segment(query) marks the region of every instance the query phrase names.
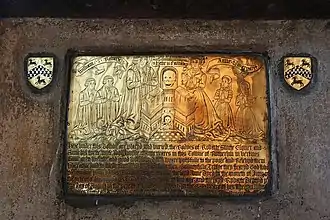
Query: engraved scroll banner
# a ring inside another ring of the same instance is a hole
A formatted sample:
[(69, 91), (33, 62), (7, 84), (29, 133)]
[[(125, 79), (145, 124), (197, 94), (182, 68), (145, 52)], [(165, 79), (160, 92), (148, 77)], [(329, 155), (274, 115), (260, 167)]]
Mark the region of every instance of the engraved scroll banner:
[(203, 55), (98, 56), (78, 56), (73, 59), (71, 74), (67, 121), (66, 170), (66, 185), (69, 193), (88, 195), (115, 195), (164, 196), (168, 195), (195, 196), (257, 195), (266, 192), (270, 181), (269, 128), (266, 64), (262, 56), (252, 55), (211, 54)]

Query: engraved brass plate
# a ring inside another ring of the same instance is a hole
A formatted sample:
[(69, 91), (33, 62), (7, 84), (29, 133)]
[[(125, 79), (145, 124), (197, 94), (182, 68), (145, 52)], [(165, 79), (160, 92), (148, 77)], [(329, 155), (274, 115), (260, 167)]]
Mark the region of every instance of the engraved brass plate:
[(268, 104), (266, 67), (263, 57), (255, 55), (210, 54), (192, 56), (188, 55), (118, 56), (78, 56), (73, 58), (72, 65), (68, 108), (66, 180), (68, 192), (78, 194), (161, 196), (171, 195), (194, 196), (254, 195), (266, 192), (270, 173)]

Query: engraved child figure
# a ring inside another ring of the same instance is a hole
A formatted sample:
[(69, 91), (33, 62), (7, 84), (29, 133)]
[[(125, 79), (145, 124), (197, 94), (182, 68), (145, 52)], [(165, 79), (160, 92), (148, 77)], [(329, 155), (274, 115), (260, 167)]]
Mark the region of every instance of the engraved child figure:
[(95, 102), (95, 100), (97, 96), (97, 92), (95, 88), (96, 84), (96, 80), (92, 78), (88, 78), (85, 82), (85, 89), (82, 90), (79, 95), (79, 102), (77, 116), (76, 120), (78, 124), (79, 128), (83, 128), (85, 130), (85, 134), (89, 134), (89, 133), (93, 132), (94, 129), (96, 125), (97, 117), (97, 105)]
[(118, 115), (119, 107), (119, 100), (120, 98), (118, 90), (114, 85), (114, 81), (113, 77), (109, 76), (105, 76), (103, 80), (103, 85), (98, 91), (98, 97), (100, 105), (99, 108), (99, 118), (103, 118), (101, 119), (104, 120), (105, 124), (108, 125), (113, 122)]
[(220, 84), (220, 88), (216, 90), (215, 96), (214, 99), (216, 100), (215, 107), (217, 113), (221, 120), (224, 127), (229, 129), (233, 129), (234, 125), (233, 113), (230, 104), (231, 101), (233, 96), (232, 85), (232, 79), (230, 76), (226, 75), (222, 77), (222, 80)]
[(255, 138), (263, 136), (263, 132), (260, 128), (257, 121), (252, 109), (252, 104), (253, 106), (254, 99), (251, 94), (250, 84), (246, 81), (242, 81), (240, 85), (240, 92), (236, 98), (236, 106), (238, 106), (237, 112), (236, 115), (235, 125), (236, 131), (244, 137), (251, 138)]

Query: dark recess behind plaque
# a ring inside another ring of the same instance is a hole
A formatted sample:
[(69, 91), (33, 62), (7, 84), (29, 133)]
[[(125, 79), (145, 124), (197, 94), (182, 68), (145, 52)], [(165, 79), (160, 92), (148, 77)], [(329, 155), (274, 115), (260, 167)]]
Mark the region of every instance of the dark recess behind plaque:
[(0, 17), (57, 17), (80, 18), (174, 18), (218, 19), (222, 20), (235, 19), (322, 19), (330, 18), (330, 1), (322, 0), (307, 1), (287, 0), (266, 0), (262, 1), (258, 0), (195, 0), (0, 0)]

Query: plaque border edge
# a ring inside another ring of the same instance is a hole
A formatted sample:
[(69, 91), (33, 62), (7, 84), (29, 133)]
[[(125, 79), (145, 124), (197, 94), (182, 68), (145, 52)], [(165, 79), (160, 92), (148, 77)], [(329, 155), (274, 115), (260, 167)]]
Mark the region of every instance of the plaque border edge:
[[(63, 91), (61, 101), (62, 106), (61, 111), (62, 145), (63, 143), (62, 161), (61, 165), (62, 173), (61, 177), (62, 181), (61, 187), (62, 197), (69, 205), (79, 208), (104, 205), (112, 204), (123, 205), (132, 204), (141, 199), (146, 200), (157, 201), (180, 200), (184, 201), (203, 200), (218, 202), (220, 200), (236, 200), (250, 201), (256, 199), (268, 199), (272, 197), (278, 188), (278, 184), (277, 149), (272, 148), (277, 148), (276, 144), (276, 136), (273, 136), (273, 132), (272, 121), (273, 119), (270, 100), (271, 100), (270, 81), (270, 58), (267, 52), (257, 52), (246, 50), (196, 50), (186, 50), (180, 49), (176, 51), (167, 50), (163, 51), (137, 49), (133, 51), (110, 49), (102, 49), (101, 48), (71, 48), (66, 51), (64, 63), (64, 74), (65, 78), (63, 84)], [(193, 56), (204, 55), (210, 55), (212, 54), (235, 55), (248, 55), (258, 57), (262, 61), (265, 66), (266, 96), (266, 103), (268, 124), (267, 129), (269, 161), (268, 183), (264, 186), (264, 191), (259, 193), (248, 195), (200, 196), (173, 196), (169, 195), (163, 196), (142, 196), (134, 195), (130, 196), (124, 195), (84, 195), (71, 193), (68, 191), (67, 172), (67, 134), (68, 108), (70, 100), (70, 92), (71, 74), (72, 62), (76, 56), (120, 56), (149, 55), (189, 55)]]

